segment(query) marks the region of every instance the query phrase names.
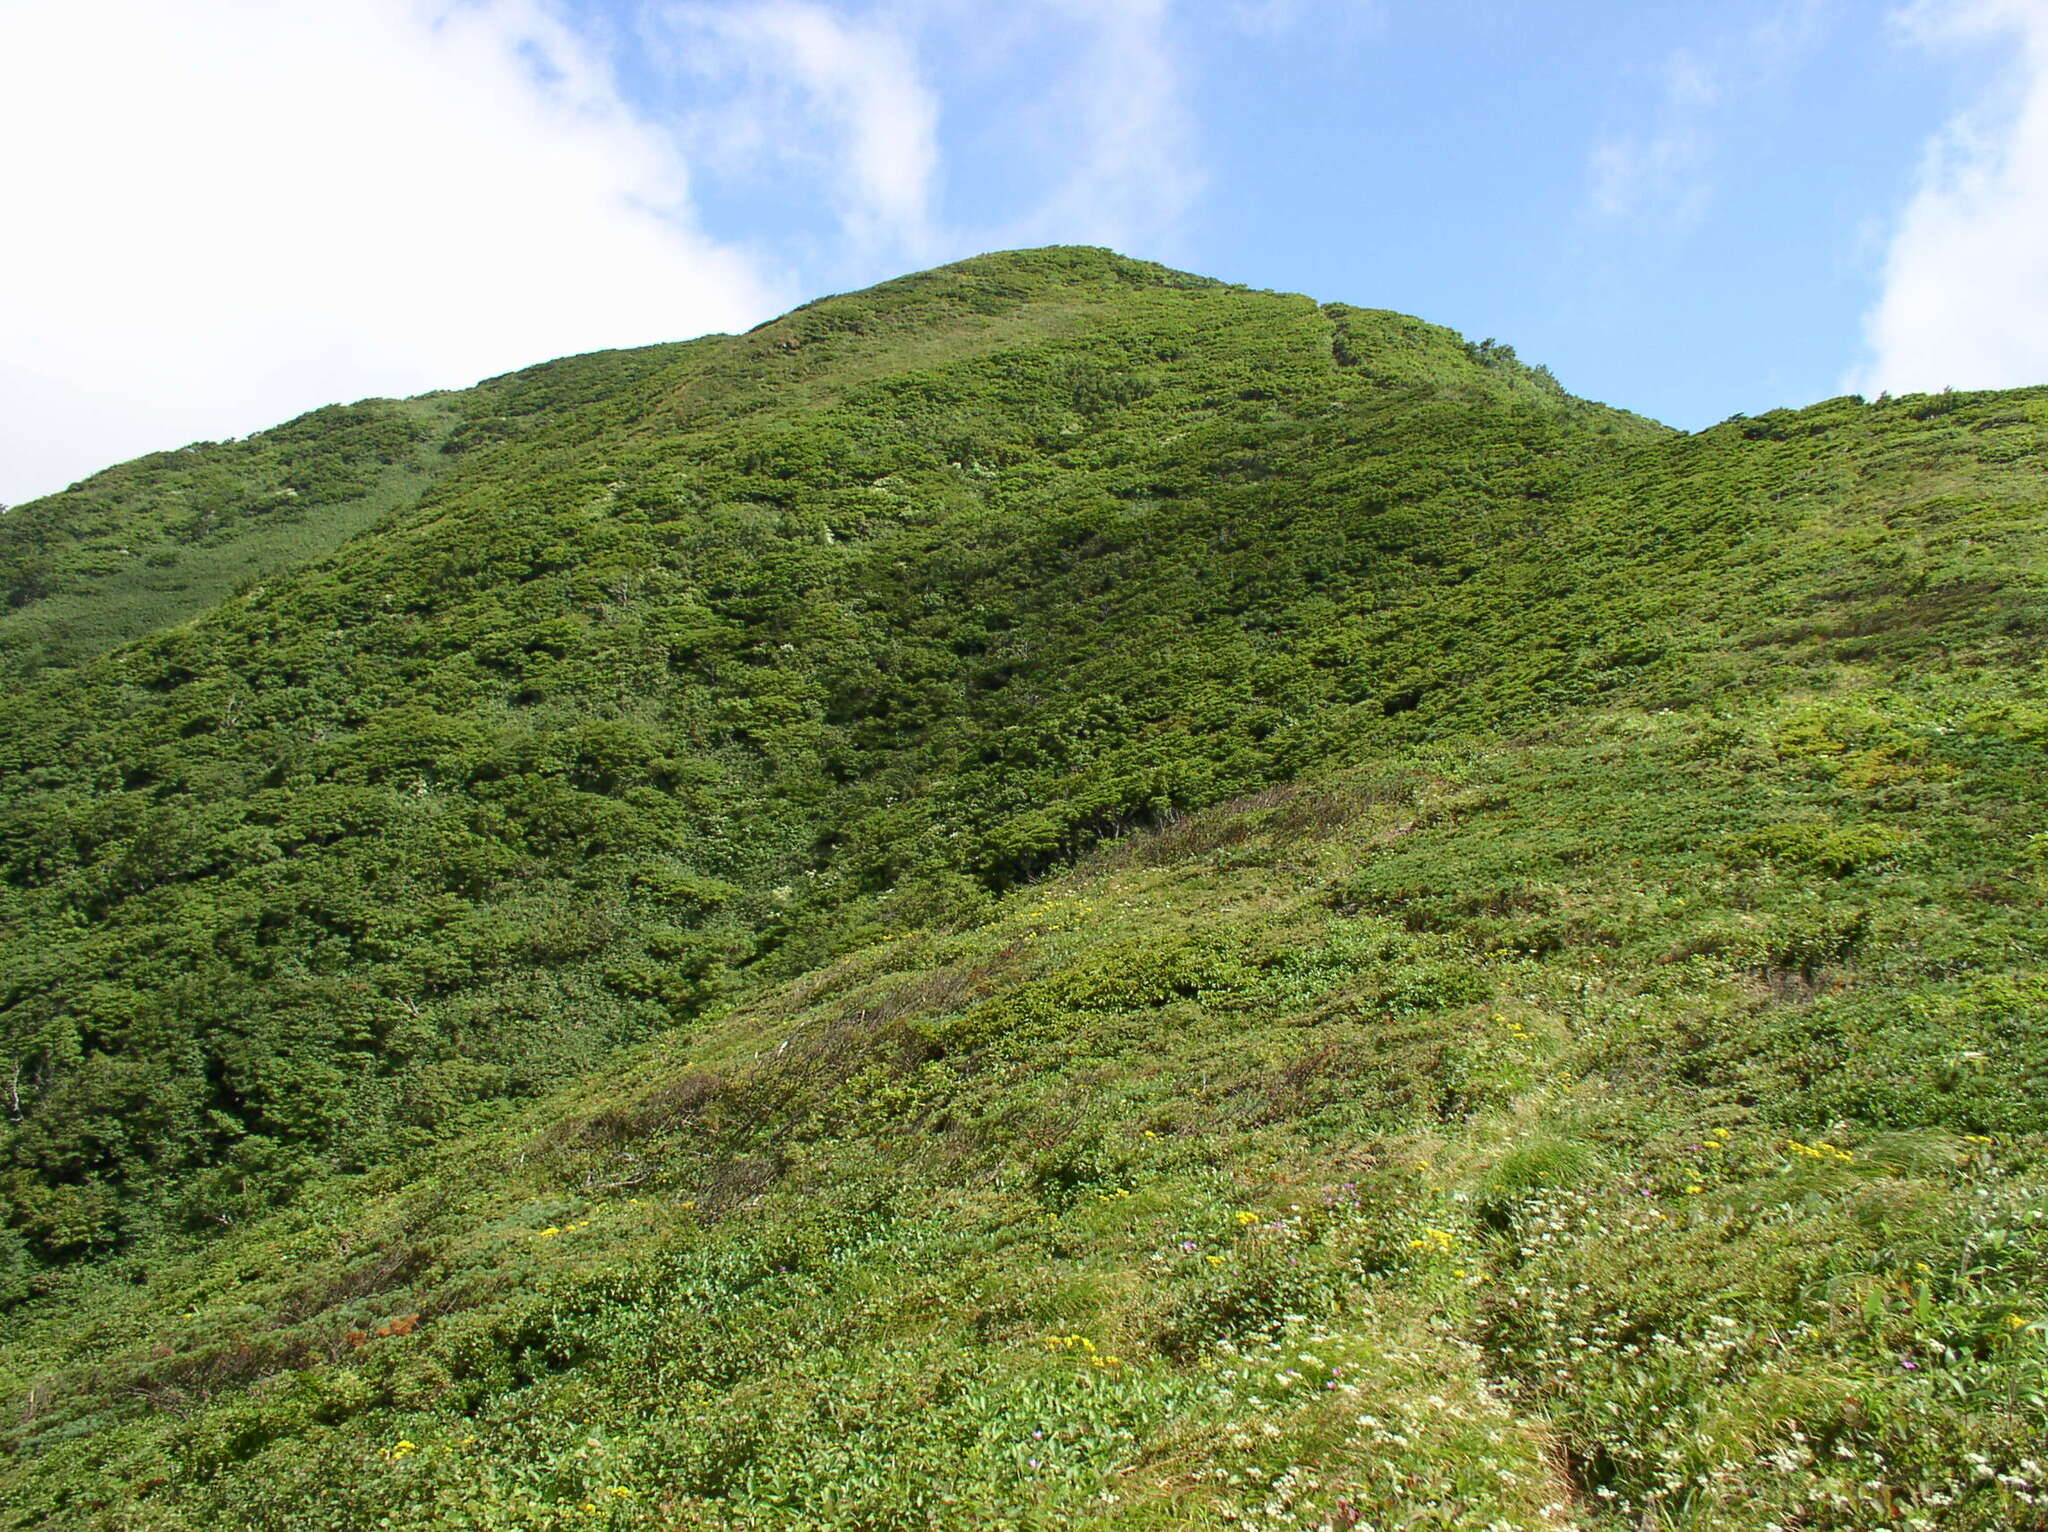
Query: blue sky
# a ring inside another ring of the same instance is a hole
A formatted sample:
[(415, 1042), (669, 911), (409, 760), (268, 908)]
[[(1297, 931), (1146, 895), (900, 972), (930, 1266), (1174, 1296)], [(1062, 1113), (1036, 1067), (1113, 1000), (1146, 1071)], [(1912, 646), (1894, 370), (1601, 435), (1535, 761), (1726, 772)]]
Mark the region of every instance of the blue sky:
[(1844, 392), (2048, 382), (2048, 0), (1726, 0), (1717, 6), (1603, 0), (637, 0), (17, 0), (0, 10), (0, 192), (18, 216), (0, 263), (0, 500), (18, 500), (145, 449), (245, 433), (327, 400), (444, 387), (565, 352), (746, 326), (798, 301), (986, 249), (1051, 242), (1095, 242), (1235, 281), (1404, 311), (1511, 344), (1574, 390), (1687, 427)]

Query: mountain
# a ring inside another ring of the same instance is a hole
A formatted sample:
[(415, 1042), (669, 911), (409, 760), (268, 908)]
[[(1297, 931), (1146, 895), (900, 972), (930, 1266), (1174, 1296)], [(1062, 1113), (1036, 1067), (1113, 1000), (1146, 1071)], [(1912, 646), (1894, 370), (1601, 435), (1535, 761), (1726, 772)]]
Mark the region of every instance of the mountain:
[(25, 1527), (2048, 1527), (2048, 1172), (2047, 816), (2048, 389), (1830, 402), (1684, 434), (1567, 394), (1545, 370), (1406, 316), (1238, 288), (1089, 249), (991, 255), (806, 306), (749, 334), (569, 359), (454, 393), (325, 409), (255, 438), (146, 457), (1, 517), (0, 1040), (12, 1083), (0, 1143), (1, 1525)]

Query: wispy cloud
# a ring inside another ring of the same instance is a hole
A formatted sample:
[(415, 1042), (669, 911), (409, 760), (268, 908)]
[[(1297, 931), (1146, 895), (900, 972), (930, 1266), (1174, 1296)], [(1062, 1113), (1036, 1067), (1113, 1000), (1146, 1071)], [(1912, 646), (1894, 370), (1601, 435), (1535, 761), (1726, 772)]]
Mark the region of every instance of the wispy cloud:
[(1019, 220), (1008, 238), (1062, 240), (1136, 248), (1172, 247), (1203, 184), (1197, 127), (1188, 101), (1186, 72), (1170, 27), (1170, 0), (1045, 0), (1046, 22), (1065, 31), (1071, 50), (1067, 67), (1053, 83), (1035, 113), (1037, 149), (1058, 172), (1046, 200)]
[(669, 65), (716, 99), (699, 101), (685, 116), (691, 146), (732, 173), (754, 174), (770, 163), (801, 173), (834, 209), (843, 234), (864, 252), (890, 251), (921, 259), (935, 248), (934, 220), (940, 170), (939, 97), (920, 74), (916, 33), (898, 16), (851, 17), (810, 0), (769, 0), (765, 3), (672, 5), (653, 13)]
[(686, 166), (671, 140), (634, 115), (602, 54), (540, 0), (354, 0), (346, 7), (280, 5), (268, 0), (99, 0), (96, 4), (0, 7), (0, 192), (11, 223), (0, 249), (0, 417), (7, 421), (0, 499), (27, 498), (124, 456), (197, 438), (240, 434), (330, 400), (456, 384), (563, 352), (743, 327), (791, 296), (694, 224)]
[(1595, 145), (1589, 161), (1589, 194), (1594, 212), (1608, 219), (1651, 217), (1680, 229), (1696, 223), (1706, 206), (1712, 141), (1710, 118), (1721, 92), (1714, 74), (1694, 55), (1682, 49), (1666, 62), (1656, 125), (1647, 131), (1608, 137)]
[(1630, 131), (1613, 133), (1595, 142), (1587, 162), (1588, 207), (1596, 217), (1609, 222), (1629, 222), (1682, 234), (1703, 219), (1716, 191), (1719, 152), (1729, 114), (1786, 78), (1792, 67), (1814, 47), (1832, 13), (1833, 0), (1788, 0), (1760, 18), (1699, 44), (1674, 50), (1662, 63), (1652, 120)]
[[(859, 9), (819, 0), (657, 0), (644, 12), (680, 103), (679, 122), (692, 157), (759, 197), (765, 188), (832, 207), (846, 243), (834, 253), (834, 265), (922, 260), (1002, 245), (1060, 241), (1155, 246), (1170, 242), (1201, 187), (1198, 142), (1178, 43), (1174, 0), (1025, 0), (995, 9), (978, 0), (885, 0)], [(946, 204), (948, 116), (976, 119), (979, 150), (1028, 170), (1015, 212), (991, 224), (953, 215)], [(975, 92), (998, 88), (1010, 108), (992, 131)], [(1021, 58), (1044, 67), (1036, 77), (1019, 68)]]
[(2009, 50), (2006, 64), (1976, 104), (1950, 122), (1927, 148), (1916, 187), (1891, 236), (1879, 299), (1866, 318), (1867, 359), (1844, 384), (1865, 393), (1963, 387), (1995, 387), (2048, 382), (2048, 0), (1925, 0), (1894, 17), (1910, 43), (1929, 50), (1992, 43)]
[(1386, 21), (1386, 10), (1380, 0), (1212, 0), (1226, 25), (1253, 37), (1275, 37), (1312, 24), (1322, 38), (1339, 41), (1382, 28)]

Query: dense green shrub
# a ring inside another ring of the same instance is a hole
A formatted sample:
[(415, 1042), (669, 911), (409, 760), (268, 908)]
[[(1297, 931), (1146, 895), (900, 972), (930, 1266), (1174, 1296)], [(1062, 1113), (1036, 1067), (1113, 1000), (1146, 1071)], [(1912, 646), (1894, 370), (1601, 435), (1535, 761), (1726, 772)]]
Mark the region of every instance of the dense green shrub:
[(565, 360), (448, 396), (322, 411), (259, 437), (140, 460), (0, 524), (12, 685), (0, 707), (0, 1303), (8, 1306), (0, 1525), (34, 1526), (1564, 1525), (2040, 1527), (2042, 1422), (2043, 805), (2039, 391), (1815, 406), (1681, 436), (1564, 394), (1542, 370), (1406, 317), (1232, 288), (1091, 251), (994, 256), (812, 305), (748, 335)]

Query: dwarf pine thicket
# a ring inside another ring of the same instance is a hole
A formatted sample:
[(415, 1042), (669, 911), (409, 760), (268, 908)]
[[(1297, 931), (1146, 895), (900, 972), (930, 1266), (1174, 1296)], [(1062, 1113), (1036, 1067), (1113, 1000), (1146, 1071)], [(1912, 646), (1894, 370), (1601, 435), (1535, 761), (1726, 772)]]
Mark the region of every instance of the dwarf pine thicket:
[(2048, 887), (2048, 389), (1832, 402), (1682, 434), (1566, 394), (1544, 370), (1405, 316), (1229, 287), (1091, 250), (988, 256), (805, 307), (748, 335), (569, 359), (454, 393), (325, 409), (261, 436), (143, 458), (1, 518), (0, 1066), (10, 1083), (0, 1147), (0, 1525), (26, 1527), (1327, 1527), (2048, 1528), (2048, 984), (2042, 918)]

